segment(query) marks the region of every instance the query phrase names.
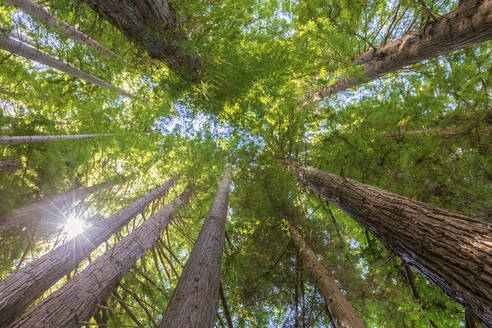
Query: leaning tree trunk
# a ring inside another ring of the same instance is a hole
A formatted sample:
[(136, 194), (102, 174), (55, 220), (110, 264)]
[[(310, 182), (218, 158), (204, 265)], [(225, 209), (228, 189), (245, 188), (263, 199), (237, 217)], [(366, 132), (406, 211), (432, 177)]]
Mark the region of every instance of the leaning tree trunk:
[(20, 161), (16, 160), (0, 160), (0, 173), (10, 174), (14, 173), (22, 167), (22, 163)]
[(77, 200), (82, 199), (94, 193), (102, 191), (115, 185), (116, 181), (109, 183), (105, 183), (85, 188), (74, 190), (55, 196), (52, 198), (43, 200), (22, 206), (4, 214), (0, 214), (0, 231), (6, 230), (21, 224), (32, 221), (51, 214), (56, 217), (60, 216), (61, 208), (65, 205), (70, 204)]
[(171, 180), (140, 198), (110, 217), (93, 225), (82, 234), (69, 241), (10, 275), (0, 283), (0, 327), (4, 327), (20, 316), (30, 304), (60, 279), (71, 272), (85, 258), (102, 243), (106, 241), (111, 235), (117, 232), (134, 217), (144, 210), (147, 205), (165, 193), (175, 182)]
[(313, 93), (307, 103), (314, 103), (339, 92), (366, 82), (374, 80), (382, 76), (400, 69), (406, 66), (447, 54), (454, 51), (479, 44), (492, 38), (492, 0), (468, 0), (460, 4), (457, 8), (421, 29), (410, 33), (401, 38), (385, 44), (374, 50), (368, 51), (355, 58), (354, 65), (362, 65), (365, 73), (365, 78), (361, 80), (357, 79), (343, 78), (334, 84), (320, 89)]
[(175, 208), (187, 204), (189, 197), (189, 192), (185, 190), (176, 200), (159, 211), (148, 219), (138, 228), (93, 262), (83, 271), (54, 293), (49, 296), (41, 303), (10, 325), (9, 328), (59, 327), (70, 328), (80, 327), (82, 322), (88, 322), (96, 313), (99, 304), (103, 303), (126, 273), (134, 264), (159, 238), (162, 230), (166, 227), (172, 218)]
[(60, 71), (79, 78), (90, 83), (97, 85), (103, 88), (115, 91), (124, 96), (129, 97), (133, 97), (133, 95), (104, 81), (99, 78), (82, 71), (67, 64), (55, 58), (45, 54), (19, 41), (4, 35), (0, 35), (0, 49), (8, 51), (14, 54), (39, 63)]
[(100, 44), (82, 32), (78, 30), (64, 21), (59, 19), (50, 13), (44, 8), (38, 4), (30, 0), (4, 0), (4, 1), (22, 11), (46, 25), (76, 41), (81, 43), (103, 55), (111, 58), (116, 56), (115, 53)]
[(0, 145), (9, 145), (26, 144), (30, 144), (50, 142), (54, 142), (60, 140), (75, 140), (88, 139), (103, 136), (110, 136), (114, 134), (86, 134), (84, 135), (60, 135), (38, 136), (0, 136)]
[(220, 184), (209, 212), (188, 260), (180, 276), (178, 283), (168, 304), (163, 318), (159, 326), (160, 328), (189, 327), (197, 327), (210, 328), (214, 327), (218, 302), (221, 272), (222, 255), (225, 237), (225, 228), (231, 179), (231, 170), (229, 166)]
[(174, 9), (171, 3), (167, 0), (151, 1), (153, 0), (142, 0), (138, 1), (130, 0), (83, 0), (100, 15), (107, 20), (132, 41), (146, 49), (152, 57), (165, 63), (172, 70), (178, 73), (185, 79), (191, 81), (196, 81), (199, 79), (198, 72), (201, 66), (200, 61), (197, 56), (186, 53), (177, 43), (186, 39), (185, 35), (180, 29), (180, 25)]
[(304, 240), (296, 227), (289, 221), (288, 227), (292, 238), (297, 247), (308, 270), (315, 281), (315, 283), (324, 299), (329, 312), (335, 326), (334, 328), (368, 328), (358, 314), (339, 289), (334, 280), (328, 271), (319, 261), (316, 255)]
[(312, 167), (292, 163), (297, 176), (313, 191), (334, 204), (375, 235), (389, 249), (399, 256), (407, 263), (415, 268), (424, 276), (472, 313), (487, 327), (492, 327), (492, 224), (478, 221), (462, 215), (450, 212), (359, 182), (322, 171)]

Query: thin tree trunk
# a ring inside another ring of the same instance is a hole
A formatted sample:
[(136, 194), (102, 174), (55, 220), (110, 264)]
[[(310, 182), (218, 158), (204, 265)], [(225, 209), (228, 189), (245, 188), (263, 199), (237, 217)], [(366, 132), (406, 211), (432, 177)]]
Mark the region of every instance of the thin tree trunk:
[(22, 163), (20, 161), (16, 160), (0, 160), (0, 173), (9, 174), (15, 173), (18, 170), (22, 167)]
[(60, 217), (62, 212), (61, 208), (65, 205), (70, 204), (80, 199), (85, 198), (94, 193), (98, 193), (115, 185), (117, 182), (110, 182), (96, 185), (89, 187), (70, 191), (53, 197), (54, 198), (46, 199), (40, 201), (22, 206), (5, 214), (0, 214), (0, 231), (6, 230), (14, 227), (40, 218), (51, 214), (53, 217)]
[(461, 304), (488, 327), (492, 327), (492, 224), (478, 221), (459, 214), (450, 212), (371, 186), (310, 167), (293, 163), (297, 176), (313, 191), (345, 212), (380, 239), (386, 247), (402, 258), (402, 260), (413, 267), (457, 302)]
[(71, 328), (80, 327), (80, 321), (87, 321), (93, 316), (97, 309), (97, 305), (102, 303), (113, 291), (127, 272), (159, 238), (162, 231), (172, 219), (175, 209), (187, 203), (189, 199), (189, 192), (185, 191), (172, 202), (147, 220), (137, 229), (119, 242), (111, 249), (91, 263), (87, 268), (29, 312), (13, 323), (10, 328), (58, 327)]
[(210, 328), (214, 327), (218, 302), (221, 273), (222, 254), (225, 240), (225, 226), (231, 181), (231, 168), (228, 166), (221, 182), (201, 231), (182, 272), (162, 320), (159, 326), (161, 328), (170, 328), (179, 327), (184, 328), (197, 327)]
[[(467, 134), (470, 131), (464, 131), (456, 128), (436, 129), (429, 129), (425, 128), (421, 130), (399, 132), (395, 132), (385, 133), (383, 137), (401, 137), (409, 135), (410, 136), (416, 136), (431, 135), (445, 137), (453, 137)], [(492, 127), (486, 126), (483, 131), (488, 134), (488, 133), (492, 132)]]
[(222, 306), (228, 327), (230, 328), (234, 328), (230, 314), (227, 302), (223, 288), (222, 283), (220, 283), (219, 290), (220, 299), (222, 304)]
[(201, 65), (198, 57), (187, 53), (176, 43), (185, 40), (185, 35), (180, 29), (180, 25), (174, 9), (171, 3), (167, 0), (151, 1), (153, 0), (142, 0), (138, 1), (130, 0), (83, 0), (101, 16), (107, 20), (132, 41), (146, 49), (152, 57), (165, 63), (172, 70), (178, 73), (186, 80), (195, 81), (199, 80), (198, 72)]
[(116, 56), (115, 53), (100, 44), (82, 32), (78, 30), (64, 21), (59, 19), (50, 13), (44, 8), (38, 4), (30, 0), (4, 0), (4, 1), (22, 11), (46, 25), (63, 34), (81, 43), (103, 55), (112, 58)]
[(68, 74), (79, 78), (83, 80), (109, 90), (115, 91), (126, 97), (133, 97), (133, 95), (104, 81), (99, 78), (82, 71), (67, 64), (55, 58), (45, 54), (19, 41), (4, 35), (0, 35), (0, 49), (8, 51), (14, 54), (39, 63)]
[(289, 230), (292, 238), (297, 247), (308, 270), (315, 281), (315, 283), (324, 299), (329, 312), (335, 326), (334, 328), (367, 328), (367, 327), (351, 304), (347, 300), (338, 287), (329, 272), (319, 261), (316, 255), (303, 239), (299, 231), (293, 224), (289, 222)]
[(95, 249), (112, 235), (117, 232), (154, 200), (163, 195), (175, 182), (171, 180), (153, 190), (110, 217), (93, 225), (80, 235), (51, 251), (40, 258), (28, 264), (18, 271), (10, 275), (0, 283), (0, 326), (5, 326), (20, 316), (30, 304), (60, 279), (71, 272), (85, 258)]
[(492, 0), (469, 0), (464, 2), (452, 11), (421, 29), (410, 33), (401, 38), (385, 44), (374, 50), (367, 51), (354, 59), (354, 65), (362, 65), (365, 72), (365, 78), (361, 80), (346, 78), (342, 78), (335, 84), (319, 89), (313, 93), (307, 103), (314, 103), (339, 92), (366, 82), (374, 80), (382, 76), (400, 69), (406, 66), (447, 54), (454, 51), (479, 44), (492, 38)]
[(60, 140), (78, 140), (87, 139), (104, 136), (111, 136), (115, 134), (86, 134), (84, 135), (60, 135), (38, 136), (0, 136), (0, 145), (11, 145), (26, 144), (30, 144), (50, 142), (54, 142)]

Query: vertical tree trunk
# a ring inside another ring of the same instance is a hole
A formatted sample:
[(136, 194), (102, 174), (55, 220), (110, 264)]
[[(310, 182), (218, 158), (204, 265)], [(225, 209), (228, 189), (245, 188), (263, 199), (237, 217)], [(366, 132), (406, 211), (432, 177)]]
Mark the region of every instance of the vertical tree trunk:
[(0, 173), (10, 174), (14, 173), (19, 169), (22, 167), (22, 163), (20, 161), (16, 160), (0, 160)]
[(0, 327), (6, 326), (22, 314), (29, 305), (60, 279), (71, 272), (85, 258), (95, 249), (112, 235), (120, 230), (134, 217), (144, 210), (147, 205), (164, 194), (173, 185), (174, 181), (170, 180), (163, 185), (148, 193), (131, 204), (108, 218), (93, 225), (80, 235), (69, 241), (10, 275), (0, 283)]
[(55, 196), (51, 199), (47, 199), (37, 202), (25, 205), (11, 211), (5, 214), (0, 214), (0, 231), (6, 230), (21, 224), (35, 220), (48, 215), (59, 216), (62, 211), (61, 208), (65, 205), (70, 204), (75, 201), (87, 197), (92, 194), (102, 191), (115, 185), (117, 182), (112, 182), (108, 183), (105, 183), (85, 188), (74, 190)]
[(60, 135), (38, 136), (0, 136), (0, 145), (11, 145), (26, 144), (30, 144), (50, 142), (54, 142), (60, 140), (77, 140), (88, 139), (103, 136), (110, 136), (114, 134), (86, 134), (84, 135)]
[(292, 238), (298, 249), (307, 268), (315, 281), (315, 283), (324, 299), (329, 312), (335, 326), (334, 328), (368, 328), (352, 306), (341, 292), (328, 271), (319, 261), (315, 254), (304, 240), (296, 227), (289, 221), (289, 230)]
[(4, 0), (4, 1), (22, 11), (46, 25), (63, 34), (81, 43), (103, 55), (111, 58), (116, 56), (113, 52), (100, 44), (82, 32), (78, 30), (64, 21), (49, 13), (45, 8), (30, 0)]
[(361, 80), (343, 78), (334, 84), (320, 89), (313, 93), (307, 103), (314, 103), (339, 92), (366, 82), (374, 80), (384, 75), (398, 70), (406, 66), (447, 54), (454, 51), (479, 44), (492, 38), (492, 0), (467, 0), (452, 11), (421, 29), (410, 33), (401, 38), (385, 44), (374, 50), (367, 51), (354, 59), (354, 65), (362, 65), (365, 72), (365, 79)]
[(159, 327), (164, 328), (172, 328), (179, 327), (184, 328), (197, 327), (210, 328), (214, 327), (218, 302), (221, 273), (222, 254), (225, 238), (225, 226), (231, 181), (231, 168), (228, 167), (220, 184), (207, 217), (180, 277)]
[(220, 283), (219, 290), (219, 294), (222, 305), (223, 311), (224, 311), (224, 315), (226, 319), (227, 325), (230, 328), (234, 328), (232, 321), (231, 315), (230, 314), (229, 309), (225, 295), (223, 288), (222, 283)]
[(80, 327), (83, 321), (87, 322), (95, 313), (98, 305), (105, 301), (126, 273), (134, 264), (159, 238), (162, 231), (171, 220), (175, 209), (187, 203), (189, 199), (189, 192), (185, 191), (173, 201), (147, 220), (138, 228), (93, 262), (83, 271), (54, 293), (49, 296), (32, 310), (13, 323), (10, 328), (58, 327), (71, 328)]
[(102, 80), (101, 79), (82, 71), (67, 64), (55, 58), (45, 54), (21, 42), (9, 37), (0, 34), (0, 49), (6, 50), (14, 54), (39, 63), (68, 74), (79, 78), (83, 80), (109, 90), (113, 90), (126, 97), (133, 97), (133, 95)]
[(83, 0), (100, 15), (107, 20), (132, 41), (146, 49), (152, 57), (161, 61), (168, 65), (170, 69), (178, 73), (186, 80), (195, 81), (199, 79), (198, 72), (200, 69), (200, 62), (197, 56), (186, 53), (182, 48), (177, 45), (177, 42), (185, 39), (184, 33), (180, 29), (179, 23), (174, 9), (168, 0), (161, 0), (157, 1), (147, 0), (133, 1), (135, 0)]
[(310, 189), (334, 204), (375, 235), (383, 244), (442, 290), (472, 313), (487, 327), (492, 327), (492, 224), (473, 220), (465, 216), (433, 207), (424, 203), (346, 178), (324, 172), (315, 168), (294, 163), (295, 171), (300, 179), (305, 182)]

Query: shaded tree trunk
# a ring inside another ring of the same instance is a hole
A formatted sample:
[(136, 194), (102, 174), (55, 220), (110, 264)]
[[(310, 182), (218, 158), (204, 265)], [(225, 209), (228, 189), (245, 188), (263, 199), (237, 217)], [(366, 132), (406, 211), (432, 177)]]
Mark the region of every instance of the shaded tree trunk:
[(80, 322), (89, 321), (97, 311), (97, 305), (105, 301), (111, 294), (125, 274), (146, 251), (159, 239), (161, 232), (171, 220), (175, 209), (187, 203), (189, 199), (189, 192), (185, 191), (172, 202), (153, 215), (138, 228), (93, 262), (84, 270), (58, 290), (49, 296), (32, 310), (17, 320), (9, 327), (13, 328), (28, 327), (54, 327), (75, 328), (81, 326)]
[(133, 97), (133, 95), (121, 89), (116, 87), (101, 79), (71, 66), (55, 58), (45, 54), (19, 41), (4, 35), (0, 35), (0, 49), (6, 50), (14, 54), (39, 63), (73, 76), (106, 89), (118, 92), (120, 95), (128, 97)]
[(77, 41), (105, 56), (110, 57), (116, 57), (115, 53), (100, 44), (82, 32), (78, 30), (64, 21), (59, 19), (50, 13), (44, 8), (38, 4), (30, 0), (4, 0), (9, 4), (24, 12), (34, 18), (46, 25), (52, 28), (58, 32), (67, 36), (72, 39)]
[(323, 297), (335, 327), (333, 328), (368, 328), (358, 314), (339, 289), (329, 272), (319, 261), (316, 255), (303, 239), (299, 231), (293, 224), (289, 222), (289, 232), (301, 255), (307, 269), (308, 269)]
[(0, 160), (0, 173), (10, 174), (14, 173), (21, 168), (22, 168), (22, 164), (20, 161), (16, 160)]
[(478, 221), (459, 214), (450, 212), (371, 186), (322, 171), (312, 167), (292, 163), (297, 176), (313, 191), (345, 212), (380, 239), (386, 247), (402, 258), (402, 260), (413, 267), (457, 302), (461, 304), (488, 327), (492, 327), (492, 224)]
[(223, 311), (224, 311), (224, 315), (226, 319), (227, 325), (230, 328), (234, 328), (230, 314), (229, 309), (225, 295), (223, 288), (222, 283), (220, 283), (219, 290), (219, 294), (222, 305)]
[(228, 167), (220, 184), (206, 219), (176, 286), (163, 318), (159, 326), (161, 328), (170, 328), (179, 327), (183, 328), (196, 327), (210, 328), (214, 327), (218, 302), (221, 276), (221, 269), (222, 255), (225, 238), (225, 227), (231, 181), (231, 168)]
[(103, 136), (110, 136), (114, 134), (86, 134), (84, 135), (61, 135), (39, 136), (0, 136), (0, 145), (11, 145), (26, 144), (30, 144), (50, 142), (54, 142), (60, 140), (75, 140), (88, 139)]
[[(400, 132), (395, 132), (385, 133), (383, 137), (401, 137), (409, 135), (410, 136), (418, 136), (431, 135), (445, 137), (453, 137), (463, 135), (470, 133), (470, 131), (466, 131), (461, 129), (456, 128), (436, 129), (432, 129), (424, 128), (421, 130), (410, 131)], [(486, 126), (483, 131), (487, 134), (492, 132), (492, 127)]]
[(95, 185), (90, 187), (74, 190), (52, 197), (52, 198), (25, 205), (12, 210), (5, 214), (0, 214), (0, 231), (9, 229), (21, 224), (35, 220), (48, 215), (59, 217), (62, 212), (61, 208), (65, 205), (70, 204), (77, 200), (85, 198), (94, 193), (102, 191), (115, 185), (117, 182), (111, 182)]
[(479, 44), (492, 38), (492, 0), (469, 0), (463, 2), (455, 9), (442, 17), (419, 30), (411, 32), (401, 38), (385, 44), (374, 50), (368, 51), (355, 58), (354, 65), (362, 65), (365, 72), (365, 78), (361, 80), (348, 78), (342, 78), (335, 84), (319, 89), (313, 93), (307, 103), (314, 103), (339, 92), (375, 79), (398, 70), (406, 66), (447, 54), (454, 51)]
[(177, 42), (185, 40), (184, 34), (180, 29), (180, 24), (177, 18), (176, 13), (171, 3), (167, 0), (151, 1), (153, 0), (142, 0), (138, 1), (130, 0), (83, 0), (100, 15), (107, 20), (132, 41), (146, 49), (152, 57), (163, 62), (172, 70), (178, 73), (186, 80), (195, 81), (199, 80), (198, 72), (201, 65), (197, 56), (186, 53), (182, 48), (177, 45)]
[(164, 194), (173, 185), (174, 181), (170, 180), (163, 185), (153, 190), (110, 217), (93, 225), (83, 233), (41, 257), (28, 264), (21, 269), (13, 273), (0, 283), (0, 327), (6, 326), (21, 315), (30, 304), (60, 279), (71, 272), (85, 258), (102, 243), (106, 241), (111, 235), (119, 231), (134, 217), (143, 211), (147, 205)]

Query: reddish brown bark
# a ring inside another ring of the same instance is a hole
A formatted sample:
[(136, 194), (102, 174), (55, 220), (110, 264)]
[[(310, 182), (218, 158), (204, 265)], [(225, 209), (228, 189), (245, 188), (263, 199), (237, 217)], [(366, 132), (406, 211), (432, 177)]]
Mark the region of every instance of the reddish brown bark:
[(176, 286), (163, 318), (159, 326), (161, 328), (169, 328), (214, 327), (218, 302), (221, 273), (222, 254), (225, 238), (225, 224), (227, 216), (228, 201), (231, 182), (231, 170), (227, 168), (206, 219)]
[(96, 313), (97, 305), (102, 303), (118, 285), (121, 279), (140, 257), (159, 239), (161, 232), (171, 220), (175, 209), (187, 203), (189, 199), (189, 192), (185, 191), (170, 204), (163, 208), (147, 220), (137, 229), (119, 242), (111, 249), (91, 263), (87, 268), (54, 293), (47, 298), (32, 310), (13, 323), (10, 328), (60, 327), (69, 328), (81, 327), (80, 322), (88, 321)]
[(110, 217), (93, 225), (82, 234), (69, 241), (10, 275), (0, 283), (0, 327), (6, 326), (21, 315), (30, 304), (60, 279), (71, 272), (85, 258), (95, 249), (112, 235), (117, 232), (154, 200), (163, 195), (175, 182), (171, 180), (140, 198)]
[(313, 191), (345, 212), (380, 239), (387, 248), (391, 250), (456, 301), (464, 306), (472, 313), (487, 327), (492, 327), (492, 224), (474, 220), (466, 216), (436, 208), (427, 204), (349, 179), (327, 173), (312, 167), (294, 164), (296, 175)]

